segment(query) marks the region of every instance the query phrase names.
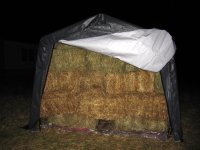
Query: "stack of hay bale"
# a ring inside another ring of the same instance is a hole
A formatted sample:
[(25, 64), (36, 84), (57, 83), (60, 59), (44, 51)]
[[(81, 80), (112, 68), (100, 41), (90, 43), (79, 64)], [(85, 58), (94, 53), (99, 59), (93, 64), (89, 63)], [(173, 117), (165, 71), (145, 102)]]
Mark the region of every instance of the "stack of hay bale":
[(137, 131), (156, 131), (160, 132), (167, 131), (168, 125), (168, 116), (166, 102), (160, 78), (160, 74), (142, 70), (124, 62), (118, 59), (94, 52), (79, 48), (59, 43), (56, 43), (53, 52), (43, 96), (42, 98), (41, 111), (41, 118), (47, 118), (49, 122), (59, 125), (63, 125), (71, 127), (79, 127), (95, 129), (99, 120), (110, 120), (114, 122), (113, 130), (121, 130), (128, 131), (132, 130)]

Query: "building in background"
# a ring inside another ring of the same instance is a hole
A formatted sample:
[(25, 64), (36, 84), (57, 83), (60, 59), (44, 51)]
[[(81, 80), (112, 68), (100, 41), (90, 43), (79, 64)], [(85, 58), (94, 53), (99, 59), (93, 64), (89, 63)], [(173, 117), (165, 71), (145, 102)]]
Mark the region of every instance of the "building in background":
[(33, 70), (35, 65), (36, 56), (37, 50), (37, 45), (29, 43), (17, 42), (16, 41), (0, 40), (0, 48), (1, 52), (0, 59), (0, 69), (3, 70)]

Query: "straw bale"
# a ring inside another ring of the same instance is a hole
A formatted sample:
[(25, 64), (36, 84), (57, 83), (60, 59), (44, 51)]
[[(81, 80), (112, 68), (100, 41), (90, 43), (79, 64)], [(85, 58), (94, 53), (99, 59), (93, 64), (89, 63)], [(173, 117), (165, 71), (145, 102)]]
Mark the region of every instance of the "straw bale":
[(157, 73), (155, 73), (154, 78), (155, 78), (154, 81), (154, 88), (155, 92), (162, 93), (164, 93), (163, 87), (160, 74), (159, 72)]
[(105, 82), (106, 92), (109, 94), (118, 94), (122, 93), (122, 88), (123, 84), (122, 86), (123, 80), (123, 74), (108, 74), (107, 76), (106, 74)]
[(45, 91), (49, 91), (64, 90), (69, 93), (71, 93), (71, 94), (80, 92), (80, 88), (81, 80), (80, 81), (81, 75), (83, 73), (79, 72), (63, 72), (59, 73), (51, 71), (49, 71), (47, 78), (46, 84), (45, 87)]
[(58, 42), (57, 41), (54, 45), (54, 49), (67, 49), (72, 48), (72, 46)]
[(135, 72), (128, 72), (130, 73), (120, 74), (107, 74), (105, 78), (105, 84), (106, 92), (109, 94), (118, 94), (136, 92), (137, 85), (136, 74)]
[(136, 67), (136, 66), (126, 63), (125, 64), (125, 72), (135, 72), (140, 70), (142, 70)]
[(41, 105), (41, 116), (47, 117), (52, 115), (56, 115), (66, 113), (73, 113), (78, 111), (79, 103), (80, 103), (80, 99), (79, 95), (75, 96), (67, 93), (65, 91), (59, 90), (60, 91), (49, 92), (45, 92), (43, 95)]
[(167, 111), (164, 96), (160, 95), (146, 94), (134, 94), (130, 95), (130, 94), (127, 95), (109, 96), (94, 95), (90, 96), (88, 92), (88, 94), (82, 94), (79, 110), (81, 113), (89, 116), (92, 117), (92, 116), (98, 119), (107, 119), (111, 120), (119, 118), (122, 118), (126, 116), (146, 118), (147, 119), (167, 120)]
[(83, 94), (75, 95), (70, 95), (60, 91), (54, 92), (48, 92), (44, 94), (42, 101), (41, 111), (43, 115), (61, 114), (65, 112), (67, 113), (78, 112), (97, 119), (107, 119), (114, 120), (112, 119), (122, 118), (126, 116), (146, 118), (147, 119), (167, 120), (167, 109), (165, 99), (163, 95), (153, 94), (155, 95), (149, 94), (139, 94), (111, 96), (106, 96), (98, 92), (98, 90), (92, 93), (88, 92)]
[(103, 55), (98, 53), (59, 43), (55, 45), (44, 92), (42, 99), (41, 110), (41, 117), (48, 117), (50, 122), (60, 125), (66, 125), (70, 127), (86, 127), (94, 129), (99, 119), (108, 120), (115, 120), (115, 130), (139, 130), (137, 131), (145, 130), (160, 131), (167, 130), (168, 116), (166, 104), (159, 73), (154, 73), (142, 70), (129, 64), (125, 63), (118, 59)]
[(120, 118), (116, 119), (115, 122), (115, 126), (116, 130), (123, 130), (128, 131), (132, 130), (137, 131), (166, 131), (168, 128), (167, 121), (153, 120), (141, 118), (135, 117), (137, 118), (131, 118), (129, 115), (128, 117)]
[(164, 96), (160, 94), (150, 93), (146, 93), (142, 94), (126, 95), (126, 104), (125, 106), (127, 115), (129, 115), (133, 117), (139, 117), (149, 119), (165, 120), (169, 119), (167, 117), (167, 110), (165, 98)]
[(137, 80), (138, 86), (136, 87), (138, 87), (137, 91), (140, 92), (153, 92), (154, 90), (154, 73), (147, 71), (138, 71), (137, 74)]
[[(112, 120), (114, 124), (113, 129), (114, 130), (132, 131), (130, 130), (138, 131), (156, 131), (158, 132), (167, 131), (168, 127), (167, 121), (147, 120), (149, 119), (136, 118), (126, 117), (124, 118), (118, 118), (114, 120)], [(52, 116), (48, 117), (48, 121), (47, 122), (52, 124), (62, 126), (66, 126), (72, 128), (85, 128), (96, 129), (96, 126), (99, 120), (100, 119), (94, 119), (92, 116), (92, 118), (85, 115), (79, 114), (59, 114), (61, 115)]]
[(90, 117), (93, 117), (97, 119), (104, 119), (111, 120), (116, 119), (120, 115), (124, 114), (124, 108), (117, 105), (123, 105), (122, 99), (118, 98), (119, 97), (114, 98), (110, 98), (102, 96), (103, 97), (97, 96), (90, 97), (89, 95), (82, 95), (82, 100), (80, 103), (80, 110), (79, 108), (80, 113), (84, 114)]
[[(43, 98), (41, 110), (41, 116), (46, 117), (58, 116), (57, 118), (58, 120), (54, 119), (54, 123), (57, 122), (60, 124), (62, 123), (68, 125), (72, 127), (86, 127), (85, 125), (90, 128), (94, 128), (94, 120), (100, 120), (98, 119), (109, 120), (115, 120), (115, 129), (118, 130), (162, 130), (166, 129), (167, 125), (168, 118), (167, 114), (167, 110), (164, 96), (161, 94), (127, 94), (123, 95), (111, 96), (104, 95), (97, 90), (96, 92), (89, 92), (83, 93), (79, 95), (67, 95), (66, 93), (60, 96), (60, 92), (55, 93), (51, 95), (47, 93)], [(70, 118), (68, 118), (69, 122), (66, 122), (61, 116), (61, 120), (59, 120), (60, 114), (62, 117), (64, 113), (67, 116), (72, 114), (75, 115), (74, 121), (72, 121), (70, 125)], [(80, 116), (82, 117), (75, 117)]]
[(82, 92), (86, 91), (90, 91), (95, 90), (95, 89), (99, 91), (103, 91), (103, 92), (105, 91), (104, 82), (104, 78), (105, 74), (104, 73), (95, 71), (96, 72), (92, 71), (94, 72), (85, 72), (81, 78), (80, 77), (81, 83), (81, 90)]
[(71, 128), (78, 128), (76, 127), (82, 128), (86, 128), (95, 129), (96, 124), (97, 120), (93, 118), (91, 118), (81, 114), (69, 113), (67, 114), (63, 114), (52, 116), (51, 116), (48, 118), (48, 122), (54, 124), (54, 125), (67, 126)]
[(101, 54), (96, 52), (92, 52), (88, 51), (87, 54), (86, 58), (88, 62), (88, 69), (92, 71), (100, 71), (106, 73), (117, 73), (124, 72), (125, 67), (125, 63), (122, 61), (116, 58), (115, 58)]
[(57, 46), (57, 48), (53, 50), (53, 54), (52, 55), (50, 67), (49, 69), (55, 71), (59, 72), (66, 71), (71, 71), (82, 70), (80, 71), (86, 70), (86, 58), (85, 60), (86, 55), (86, 51), (82, 49), (76, 47), (68, 46), (65, 48), (59, 48), (62, 46)]

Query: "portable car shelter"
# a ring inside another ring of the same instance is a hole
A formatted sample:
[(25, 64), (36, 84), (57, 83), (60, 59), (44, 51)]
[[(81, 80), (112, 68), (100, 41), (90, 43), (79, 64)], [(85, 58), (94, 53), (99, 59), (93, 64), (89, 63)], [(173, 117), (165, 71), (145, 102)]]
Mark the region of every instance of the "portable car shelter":
[[(37, 126), (40, 118), (40, 112), (41, 100), (43, 95), (44, 89), (49, 67), (51, 60), (53, 49), (56, 42), (61, 41), (61, 42), (74, 40), (83, 39), (94, 37), (94, 38), (108, 35), (118, 33), (122, 33), (136, 31), (142, 29), (142, 28), (119, 20), (109, 16), (102, 14), (101, 13), (86, 20), (77, 23), (58, 31), (45, 36), (41, 38), (38, 50), (38, 53), (36, 65), (36, 69), (34, 83), (32, 101), (31, 106), (30, 119), (27, 128), (31, 130), (37, 130)], [(179, 99), (177, 84), (176, 71), (175, 62), (173, 58), (174, 52), (172, 52), (169, 60), (166, 59), (164, 63), (160, 66), (161, 70), (160, 69), (156, 70), (152, 70), (148, 68), (146, 68), (152, 71), (160, 71), (162, 79), (162, 83), (164, 88), (164, 91), (167, 102), (168, 112), (170, 127), (172, 130), (174, 137), (176, 141), (182, 141), (182, 133), (180, 116)], [(151, 59), (154, 59), (153, 55)], [(88, 49), (93, 49), (89, 47)], [(143, 68), (145, 69), (145, 64)], [(73, 43), (70, 44), (73, 45)]]

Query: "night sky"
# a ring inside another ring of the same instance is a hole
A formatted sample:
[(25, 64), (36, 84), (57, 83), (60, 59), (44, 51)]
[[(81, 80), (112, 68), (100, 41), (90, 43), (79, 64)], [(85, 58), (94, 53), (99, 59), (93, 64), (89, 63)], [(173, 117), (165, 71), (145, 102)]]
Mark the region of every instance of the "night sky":
[[(64, 2), (53, 2), (48, 1), (48, 4), (26, 2), (21, 4), (17, 2), (12, 2), (12, 4), (7, 4), (1, 5), (5, 8), (1, 10), (0, 39), (39, 44), (38, 43), (41, 37), (45, 35), (60, 29), (84, 19), (88, 18), (99, 13), (104, 13), (113, 17), (147, 28), (154, 28), (165, 29), (172, 35), (177, 47), (177, 51), (175, 56), (177, 65), (178, 75), (180, 82), (189, 85), (195, 85), (199, 80), (199, 75), (195, 68), (198, 63), (197, 49), (195, 47), (193, 39), (190, 34), (191, 22), (192, 24), (191, 17), (188, 13), (185, 8), (182, 8), (178, 2), (168, 1), (162, 1), (158, 2), (154, 1), (132, 1), (130, 2), (116, 1), (112, 4), (108, 4), (102, 1), (93, 1), (93, 3), (89, 3), (76, 1)], [(77, 3), (83, 8), (76, 8)]]
[(145, 28), (150, 28), (154, 27), (168, 30), (173, 36), (176, 36), (177, 21), (177, 14), (176, 5), (172, 2), (159, 2), (161, 3), (154, 2), (150, 2), (146, 3), (143, 1), (133, 1), (129, 3), (116, 2), (112, 5), (103, 3), (83, 4), (78, 4), (83, 8), (76, 8), (74, 4), (69, 5), (61, 3), (57, 3), (39, 4), (31, 3), (27, 5), (23, 3), (24, 6), (17, 4), (17, 6), (8, 4), (5, 10), (1, 10), (1, 16), (3, 13), (1, 24), (1, 35), (0, 33), (1, 38), (26, 42), (32, 42), (37, 43), (41, 36), (55, 31), (77, 22), (81, 20), (86, 19), (90, 17), (99, 13), (104, 13), (119, 19), (129, 22), (133, 24), (139, 25)]

